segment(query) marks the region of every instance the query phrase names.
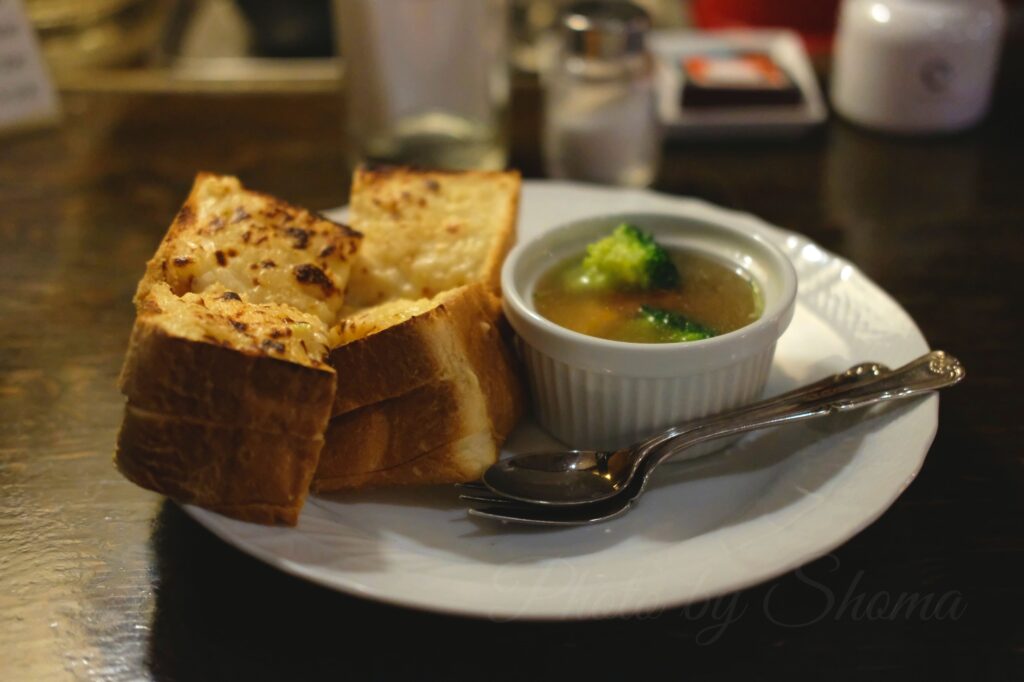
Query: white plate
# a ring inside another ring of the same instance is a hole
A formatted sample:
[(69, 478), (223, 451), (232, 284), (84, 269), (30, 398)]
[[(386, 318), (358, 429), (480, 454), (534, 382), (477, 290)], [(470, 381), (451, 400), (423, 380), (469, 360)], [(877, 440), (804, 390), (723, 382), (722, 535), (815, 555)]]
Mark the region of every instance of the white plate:
[[(935, 396), (861, 420), (811, 422), (752, 435), (724, 453), (700, 460), (665, 465), (638, 507), (621, 519), (594, 526), (550, 530), (502, 526), (469, 519), (451, 489), (398, 490), (309, 499), (296, 529), (246, 524), (188, 505), (187, 513), (228, 543), (284, 571), (343, 592), (404, 606), (499, 619), (591, 618), (657, 610), (727, 593), (774, 577), (826, 553), (875, 520), (909, 484), (921, 466), (937, 426), (938, 400)], [(562, 222), (593, 215), (647, 211), (678, 213), (728, 224), (762, 234), (781, 246), (793, 259), (801, 281), (794, 321), (780, 343), (768, 389), (773, 394), (869, 359), (897, 365), (928, 351), (926, 342), (908, 314), (851, 264), (822, 250), (803, 237), (775, 228), (756, 218), (696, 201), (640, 191), (616, 190), (566, 183), (525, 182), (519, 236), (526, 239)], [(536, 427), (526, 423), (511, 438), (505, 450), (515, 453), (544, 445), (546, 439)]]

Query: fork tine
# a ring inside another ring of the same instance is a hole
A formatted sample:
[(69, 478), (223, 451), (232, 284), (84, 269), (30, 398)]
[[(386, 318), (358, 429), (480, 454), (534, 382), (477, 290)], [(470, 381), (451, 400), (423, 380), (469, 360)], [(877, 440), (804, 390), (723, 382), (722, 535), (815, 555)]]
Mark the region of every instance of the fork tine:
[(497, 495), (489, 491), (485, 493), (463, 493), (458, 496), (460, 500), (471, 502), (480, 502), (490, 504), (515, 506), (519, 507), (523, 507), (527, 504), (517, 500)]
[(513, 500), (500, 506), (468, 507), (468, 515), (492, 520), (530, 525), (553, 526), (574, 526), (591, 524), (610, 520), (622, 515), (632, 506), (631, 501), (614, 509), (592, 509), (590, 513), (578, 508), (571, 510), (555, 510), (522, 503), (516, 505)]
[(484, 492), (491, 493), (490, 489), (486, 487), (483, 483), (478, 480), (464, 483), (456, 483), (455, 486), (457, 489), (472, 492)]
[(466, 510), (470, 516), (496, 521), (507, 522), (529, 525), (578, 525), (575, 523), (568, 523), (529, 516), (521, 516), (511, 512), (511, 508), (479, 507), (470, 507)]

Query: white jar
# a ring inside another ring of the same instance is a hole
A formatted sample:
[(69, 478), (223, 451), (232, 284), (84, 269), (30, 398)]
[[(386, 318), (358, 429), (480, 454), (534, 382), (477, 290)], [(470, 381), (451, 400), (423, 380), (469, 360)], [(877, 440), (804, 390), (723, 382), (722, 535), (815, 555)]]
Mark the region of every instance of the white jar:
[(987, 112), (1006, 20), (1004, 8), (999, 0), (846, 0), (841, 8), (832, 78), (832, 101), (837, 112), (855, 123), (888, 132), (919, 133), (959, 130), (973, 125)]

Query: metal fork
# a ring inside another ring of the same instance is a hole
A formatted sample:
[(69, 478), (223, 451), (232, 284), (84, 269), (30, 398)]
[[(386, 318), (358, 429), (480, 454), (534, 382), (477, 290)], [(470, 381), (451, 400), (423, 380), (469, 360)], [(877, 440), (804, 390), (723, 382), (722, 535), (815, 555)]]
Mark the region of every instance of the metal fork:
[(594, 502), (569, 506), (554, 506), (523, 501), (502, 495), (479, 483), (464, 484), (460, 498), (472, 504), (468, 511), (471, 515), (496, 520), (548, 526), (580, 525), (604, 521), (623, 515), (642, 493), (653, 469), (662, 462), (685, 448), (713, 437), (743, 432), (861, 408), (880, 402), (907, 398), (957, 383), (964, 375), (963, 368), (956, 359), (937, 350), (893, 372), (881, 365), (865, 363), (810, 385), (716, 418), (714, 430), (703, 432), (683, 427), (668, 430), (665, 436), (652, 439), (658, 444), (637, 460), (629, 483), (613, 496)]

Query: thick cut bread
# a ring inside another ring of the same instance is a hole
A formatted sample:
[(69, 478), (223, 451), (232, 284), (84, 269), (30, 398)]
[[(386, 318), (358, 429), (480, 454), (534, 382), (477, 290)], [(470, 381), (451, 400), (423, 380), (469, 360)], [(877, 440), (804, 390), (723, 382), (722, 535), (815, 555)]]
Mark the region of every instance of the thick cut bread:
[[(431, 299), (412, 301), (400, 300), (365, 310), (341, 321), (334, 334), (343, 338), (350, 335), (356, 340), (336, 346), (329, 356), (329, 362), (338, 374), (343, 389), (337, 392), (332, 414), (337, 415), (377, 402), (390, 399), (463, 370), (467, 367), (460, 340), (471, 334), (491, 332), (500, 303), (481, 283), (444, 292)], [(499, 341), (492, 332), (492, 340)]]
[(359, 169), (354, 176), (351, 197), (351, 219), (353, 227), (366, 236), (352, 272), (346, 306), (358, 309), (397, 299), (429, 298), (441, 292), (475, 282), (485, 282), (497, 292), (503, 259), (514, 241), (521, 176), (515, 172), (460, 172), (418, 171), (402, 168), (377, 170)]
[(404, 395), (356, 410), (332, 419), (327, 431), (324, 452), (332, 454), (321, 458), (313, 483), (313, 489), (321, 493), (355, 488), (464, 482), (475, 480), (496, 460), (500, 439), (493, 432), (484, 409), (467, 409), (467, 391), (456, 383), (444, 381), (422, 387)]
[(268, 196), (245, 190), (236, 179), (201, 174), (140, 282), (136, 296), (137, 317), (120, 383), (128, 401), (115, 459), (122, 473), (140, 485), (237, 518), (264, 523), (295, 524), (308, 489), (333, 490), (368, 486), (454, 482), (474, 479), (497, 458), (498, 449), (523, 411), (524, 393), (497, 295), (500, 266), (514, 239), (520, 180), (516, 173), (442, 173), (397, 170), (357, 172), (353, 185), (352, 220), (368, 237)]
[[(499, 447), (523, 412), (524, 396), (515, 359), (509, 347), (499, 300), (483, 282), (445, 292), (430, 300), (414, 302), (405, 309), (413, 314), (377, 332), (373, 309), (347, 320), (349, 328), (374, 330), (368, 335), (332, 350), (329, 360), (344, 388), (336, 395), (332, 419), (313, 485), (316, 490), (332, 490), (359, 486), (469, 481), (476, 478), (497, 459)], [(389, 322), (400, 304), (384, 309)]]
[(517, 173), (443, 173), (395, 169), (372, 171), (363, 169), (354, 176), (351, 203), (353, 225), (367, 237), (353, 267), (346, 307), (357, 312), (344, 318), (332, 331), (330, 363), (340, 377), (331, 422), (313, 488), (327, 490), (378, 485), (471, 481), (496, 460), (500, 446), (523, 412), (524, 393), (508, 342), (497, 296), (501, 264), (515, 237), (520, 179)]
[(151, 262), (136, 294), (137, 315), (121, 377), (121, 387), (128, 400), (115, 460), (124, 475), (141, 486), (242, 519), (265, 523), (295, 524), (315, 470), (336, 389), (336, 374), (327, 363), (328, 331), (340, 312), (352, 257), (359, 244), (359, 234), (268, 196), (244, 190), (236, 179), (201, 174)]
[(258, 523), (295, 525), (302, 508), (323, 442), (320, 438), (312, 439), (280, 432), (268, 432), (241, 426), (192, 420), (167, 414), (150, 412), (129, 404), (126, 409), (119, 440), (118, 468), (128, 479), (141, 486), (162, 493), (182, 502), (195, 504), (229, 516)]
[[(184, 300), (171, 295), (164, 285), (153, 288), (136, 318), (120, 380), (121, 388), (132, 406), (189, 419), (223, 423), (261, 430), (292, 433), (307, 438), (321, 438), (335, 390), (335, 375), (329, 366), (321, 361), (323, 348), (309, 358), (303, 345), (296, 345), (296, 338), (277, 331), (290, 328), (286, 321), (302, 315), (283, 306), (252, 306), (233, 301), (221, 302), (205, 307), (186, 299), (201, 297), (189, 293)], [(229, 323), (238, 319), (249, 320), (245, 332), (236, 331)], [(232, 334), (242, 336), (241, 342), (226, 335), (212, 336), (226, 325)], [(278, 346), (266, 347), (259, 339), (271, 340)], [(277, 319), (271, 313), (278, 308)]]
[[(335, 373), (318, 358), (309, 358), (300, 345), (287, 360), (274, 356), (287, 355), (248, 338), (238, 341), (228, 336), (214, 336), (227, 322), (232, 334), (241, 333), (230, 326), (231, 313), (175, 298), (162, 284), (147, 295), (135, 323), (121, 378), (121, 387), (128, 400), (114, 460), (127, 479), (143, 487), (241, 519), (264, 523), (295, 523), (317, 464), (336, 386)], [(260, 313), (259, 324), (250, 320), (246, 333), (273, 340), (262, 326), (272, 314), (267, 308), (288, 308), (269, 304), (237, 316), (248, 320)], [(270, 323), (270, 331), (288, 327), (284, 318)], [(225, 305), (245, 308), (246, 304), (229, 300)], [(280, 313), (289, 319), (300, 312)]]
[[(331, 483), (347, 483), (354, 475), (364, 479), (367, 475), (400, 467), (461, 438), (468, 433), (486, 433), (490, 441), (490, 423), (483, 405), (478, 403), (467, 410), (464, 404), (473, 392), (457, 382), (444, 380), (422, 386), (405, 394), (346, 413), (331, 420), (325, 437), (327, 450), (333, 454), (322, 460), (316, 473), (315, 488), (327, 490), (339, 487)], [(424, 475), (462, 478), (463, 470), (470, 469), (466, 474), (471, 476), (476, 467), (446, 458), (433, 458), (418, 472)], [(489, 442), (482, 452), (474, 454), (473, 460), (486, 459), (492, 446)], [(423, 429), (422, 424), (430, 424), (431, 428)]]

